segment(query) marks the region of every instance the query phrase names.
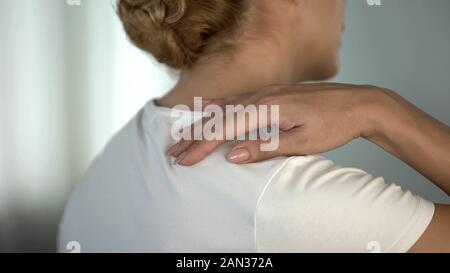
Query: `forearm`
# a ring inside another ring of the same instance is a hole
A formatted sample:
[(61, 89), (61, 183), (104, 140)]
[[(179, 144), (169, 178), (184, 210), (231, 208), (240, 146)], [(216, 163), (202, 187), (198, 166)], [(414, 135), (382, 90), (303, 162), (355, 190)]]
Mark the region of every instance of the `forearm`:
[(364, 133), (364, 137), (397, 157), (414, 168), (423, 175), (433, 182), (448, 194), (450, 194), (450, 128), (422, 111), (395, 93), (387, 90), (383, 90), (376, 103), (372, 103), (368, 114), (369, 124), (371, 124), (371, 129)]

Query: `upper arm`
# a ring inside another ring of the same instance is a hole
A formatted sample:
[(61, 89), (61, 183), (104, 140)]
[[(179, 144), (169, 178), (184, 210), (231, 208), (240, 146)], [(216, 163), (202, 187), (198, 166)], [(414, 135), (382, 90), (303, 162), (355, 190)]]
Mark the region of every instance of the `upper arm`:
[[(406, 252), (412, 248), (427, 229), (433, 218), (435, 208), (434, 204), (414, 195), (394, 184), (386, 183), (383, 178), (372, 176), (360, 170), (351, 168), (343, 168), (319, 157), (304, 157), (291, 159), (278, 174), (267, 188), (261, 200), (256, 216), (258, 250), (265, 251), (306, 251), (318, 252), (322, 251), (353, 252), (368, 252), (372, 250), (371, 246), (377, 245), (380, 252)], [(440, 206), (438, 215), (442, 214)]]
[(420, 252), (450, 252), (450, 205), (436, 205), (434, 215), (432, 221), (426, 230), (420, 238), (416, 243), (409, 251), (413, 253)]

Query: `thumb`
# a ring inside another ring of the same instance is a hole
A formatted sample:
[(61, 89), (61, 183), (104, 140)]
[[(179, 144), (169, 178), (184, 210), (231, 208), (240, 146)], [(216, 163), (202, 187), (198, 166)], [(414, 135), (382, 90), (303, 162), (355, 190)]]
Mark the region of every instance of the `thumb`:
[(261, 148), (263, 144), (268, 144), (268, 142), (259, 140), (251, 141), (246, 141), (242, 142), (234, 147), (227, 157), (228, 161), (235, 164), (244, 164), (262, 161), (265, 160), (281, 156), (286, 156), (295, 155), (299, 154), (295, 150), (298, 146), (293, 135), (287, 133), (285, 134), (281, 134), (279, 138), (279, 144), (277, 148), (269, 151), (265, 151)]

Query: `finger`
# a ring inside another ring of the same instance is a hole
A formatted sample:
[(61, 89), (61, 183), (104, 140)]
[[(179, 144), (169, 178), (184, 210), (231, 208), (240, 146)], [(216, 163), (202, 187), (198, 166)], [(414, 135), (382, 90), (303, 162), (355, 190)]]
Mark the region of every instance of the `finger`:
[(168, 148), (167, 154), (176, 157), (178, 157), (197, 140), (202, 138), (202, 132), (203, 124), (208, 121), (211, 117), (205, 117), (195, 122), (191, 125), (182, 129), (180, 134), (181, 138), (181, 140), (177, 143)]
[(186, 150), (192, 145), (193, 145), (195, 141), (193, 140), (181, 140), (181, 141), (169, 148), (167, 154), (174, 157), (179, 157), (181, 153), (182, 153)]
[[(170, 155), (177, 157), (176, 162), (181, 165), (191, 166), (199, 162), (212, 152), (219, 146), (226, 142), (226, 140), (235, 140), (235, 139), (261, 127), (267, 127), (270, 122), (270, 117), (260, 117), (260, 112), (256, 110), (254, 114), (246, 113), (246, 109), (241, 109), (233, 111), (229, 114), (205, 118), (191, 125), (190, 132), (190, 140), (184, 140), (170, 148), (169, 151)], [(215, 128), (215, 135), (222, 136), (218, 139), (212, 139), (209, 137), (203, 135), (203, 125), (211, 119), (222, 119), (222, 126)], [(248, 104), (255, 100), (254, 96), (252, 94), (248, 94), (235, 97), (240, 99), (239, 104), (245, 107)], [(230, 102), (235, 99), (233, 97), (220, 100), (212, 100), (210, 104), (214, 104), (218, 103), (223, 105)], [(202, 136), (196, 136), (196, 132), (202, 132)], [(270, 113), (265, 113), (269, 116), (270, 116)]]
[[(169, 147), (168, 151), (167, 149), (167, 154), (174, 157), (177, 157), (190, 146), (193, 144), (195, 139), (193, 134), (194, 134), (195, 123), (190, 126), (182, 129), (181, 140), (177, 143)], [(189, 134), (185, 132), (190, 129)]]
[[(177, 157), (176, 162), (181, 161), (181, 157), (190, 156), (190, 152), (186, 153), (187, 151), (193, 144), (198, 142), (197, 146), (201, 146), (204, 145), (208, 147), (211, 145), (209, 142), (224, 140), (226, 139), (226, 118), (221, 115), (220, 116), (208, 117), (203, 118), (190, 126), (190, 127), (183, 129), (184, 135), (181, 141), (174, 145), (169, 148), (167, 153), (172, 156)], [(222, 125), (225, 125), (221, 128), (216, 128), (219, 139), (211, 139), (209, 135), (204, 135), (203, 128), (204, 124), (212, 119), (222, 119)]]
[[(244, 135), (258, 127), (259, 121), (258, 115), (251, 119), (246, 116), (248, 115), (238, 115), (233, 113), (233, 114), (226, 117), (224, 116), (216, 117), (222, 119), (222, 126), (215, 128), (218, 138), (214, 136), (202, 135), (202, 139), (196, 138), (194, 142), (181, 141), (176, 148), (170, 149), (173, 156), (177, 157), (176, 162), (181, 165), (190, 166), (198, 163), (220, 146), (230, 140), (234, 140), (239, 137)], [(267, 124), (263, 124), (263, 126), (267, 126)]]
[(209, 155), (221, 145), (227, 142), (223, 140), (215, 140), (213, 141), (195, 141), (192, 145), (179, 155), (175, 162), (180, 165), (185, 166), (192, 166), (198, 163)]
[(263, 144), (267, 144), (271, 141), (263, 141), (259, 140), (255, 141), (248, 141), (242, 142), (234, 147), (227, 157), (228, 161), (235, 164), (245, 164), (263, 161), (269, 159), (281, 156), (303, 155), (301, 152), (301, 148), (304, 142), (301, 133), (301, 128), (297, 128), (287, 132), (283, 133), (279, 135), (279, 140), (278, 147), (272, 150), (265, 151), (261, 148)]

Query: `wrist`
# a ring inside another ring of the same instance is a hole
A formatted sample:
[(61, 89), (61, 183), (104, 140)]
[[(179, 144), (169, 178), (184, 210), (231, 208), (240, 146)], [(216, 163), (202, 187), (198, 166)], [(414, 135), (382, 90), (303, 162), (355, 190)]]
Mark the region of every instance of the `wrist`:
[(398, 95), (394, 92), (390, 90), (374, 87), (369, 87), (364, 90), (363, 89), (361, 102), (359, 105), (360, 110), (358, 111), (360, 116), (360, 136), (371, 141), (377, 140), (379, 141), (388, 138), (389, 127), (396, 126), (395, 117), (399, 117), (399, 113), (395, 113), (395, 109), (400, 110), (397, 99)]

